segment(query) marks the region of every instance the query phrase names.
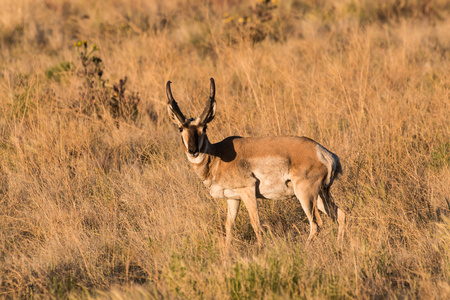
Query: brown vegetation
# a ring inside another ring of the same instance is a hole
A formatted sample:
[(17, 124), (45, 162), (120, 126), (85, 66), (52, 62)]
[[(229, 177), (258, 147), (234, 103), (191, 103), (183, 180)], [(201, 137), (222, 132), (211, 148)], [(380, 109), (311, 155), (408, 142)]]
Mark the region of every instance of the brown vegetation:
[[(162, 298), (448, 298), (450, 294), (450, 29), (448, 1), (281, 0), (269, 2), (237, 1), (174, 1), (3, 0), (0, 15), (0, 281), (0, 298), (33, 298)], [(254, 136), (285, 135), (309, 136), (339, 155), (345, 174), (332, 186), (336, 202), (348, 211), (350, 220), (343, 247), (336, 243), (336, 225), (326, 218), (323, 231), (309, 248), (304, 245), (310, 227), (297, 201), (260, 201), (261, 220), (265, 227), (265, 245), (259, 252), (254, 245), (255, 237), (244, 209), (238, 217), (232, 259), (226, 259), (223, 249), (226, 202), (213, 200), (190, 168), (176, 132), (166, 114), (165, 81), (172, 80), (177, 99), (187, 115), (198, 115), (208, 97), (208, 78), (216, 78), (217, 113), (208, 130), (212, 143), (231, 135)]]

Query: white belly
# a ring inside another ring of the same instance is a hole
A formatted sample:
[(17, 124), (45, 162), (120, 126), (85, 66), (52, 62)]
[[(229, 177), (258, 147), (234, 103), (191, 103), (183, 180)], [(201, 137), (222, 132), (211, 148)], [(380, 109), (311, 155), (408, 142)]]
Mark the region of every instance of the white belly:
[(257, 197), (275, 200), (281, 200), (294, 196), (294, 191), (288, 170), (288, 165), (285, 159), (281, 158), (265, 158), (267, 159), (257, 161), (253, 174), (257, 181), (256, 184)]
[[(261, 182), (257, 177), (257, 181), (254, 187), (255, 191), (255, 196), (259, 198), (269, 199), (274, 200), (280, 200), (288, 198), (294, 196), (294, 191), (292, 183), (289, 179), (273, 178), (267, 178)], [(210, 187), (210, 193), (213, 198), (241, 199), (239, 195), (234, 189), (229, 188), (225, 188), (219, 184), (213, 183)]]
[(239, 194), (232, 189), (228, 189), (218, 184), (214, 183), (210, 186), (210, 193), (213, 198), (219, 198), (217, 199), (223, 198), (232, 199), (236, 199), (236, 200), (240, 199), (240, 198)]
[(256, 193), (258, 198), (262, 198), (274, 200), (280, 200), (288, 198), (294, 196), (294, 191), (292, 183), (290, 180), (282, 180), (271, 180), (261, 181), (258, 187), (258, 184), (256, 188)]
[[(253, 159), (248, 162), (250, 162), (251, 176), (255, 178), (254, 187), (256, 197), (274, 200), (281, 200), (294, 196), (294, 191), (288, 170), (288, 160), (280, 157), (267, 157), (263, 158)], [(205, 181), (205, 185), (209, 187), (211, 196), (215, 198), (240, 199), (239, 195), (233, 188), (233, 182), (229, 182), (226, 184), (227, 188), (216, 182), (211, 183)]]

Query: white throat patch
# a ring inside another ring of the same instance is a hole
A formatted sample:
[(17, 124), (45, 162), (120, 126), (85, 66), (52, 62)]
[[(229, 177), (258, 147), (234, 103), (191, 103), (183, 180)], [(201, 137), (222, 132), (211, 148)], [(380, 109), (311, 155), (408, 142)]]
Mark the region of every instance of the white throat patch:
[(205, 153), (198, 153), (200, 154), (196, 157), (193, 157), (193, 156), (187, 153), (186, 154), (188, 159), (190, 163), (197, 164), (198, 164), (202, 163), (205, 158)]

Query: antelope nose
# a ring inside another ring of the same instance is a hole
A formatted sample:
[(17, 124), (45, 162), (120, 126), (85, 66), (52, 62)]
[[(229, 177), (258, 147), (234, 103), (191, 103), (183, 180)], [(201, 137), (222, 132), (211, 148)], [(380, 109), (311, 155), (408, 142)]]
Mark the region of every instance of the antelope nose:
[(193, 149), (195, 150), (190, 149), (188, 150), (189, 154), (194, 155), (192, 156), (196, 157), (200, 154), (199, 153), (198, 149)]

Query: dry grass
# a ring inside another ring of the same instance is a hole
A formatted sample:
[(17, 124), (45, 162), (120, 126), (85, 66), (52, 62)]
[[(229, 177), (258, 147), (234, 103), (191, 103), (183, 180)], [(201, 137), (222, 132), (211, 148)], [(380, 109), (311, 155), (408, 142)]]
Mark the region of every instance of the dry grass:
[[(449, 4), (445, 1), (287, 1), (279, 0), (279, 5), (234, 1), (206, 1), (194, 5), (187, 1), (109, 1), (5, 0), (0, 11), (0, 248), (0, 298), (234, 298), (448, 298), (450, 294), (450, 64), (450, 39)], [(229, 135), (304, 135), (315, 139), (340, 156), (345, 175), (332, 188), (337, 202), (351, 214), (344, 246), (336, 245), (336, 225), (326, 219), (324, 229), (310, 249), (304, 247), (309, 228), (303, 213), (296, 201), (261, 201), (261, 218), (267, 229), (264, 248), (257, 252), (245, 209), (238, 217), (233, 258), (225, 259), (223, 241), (226, 204), (211, 198), (187, 163), (177, 133), (166, 116), (164, 84), (169, 79), (182, 109), (192, 115), (198, 114), (207, 98), (210, 77), (216, 78), (218, 110), (216, 118), (208, 129), (213, 143)], [(113, 85), (126, 75), (128, 79), (126, 97), (139, 92), (138, 113), (131, 117), (112, 112)], [(73, 42), (82, 40), (101, 48), (93, 54), (103, 59), (101, 80), (94, 74), (87, 78)]]

